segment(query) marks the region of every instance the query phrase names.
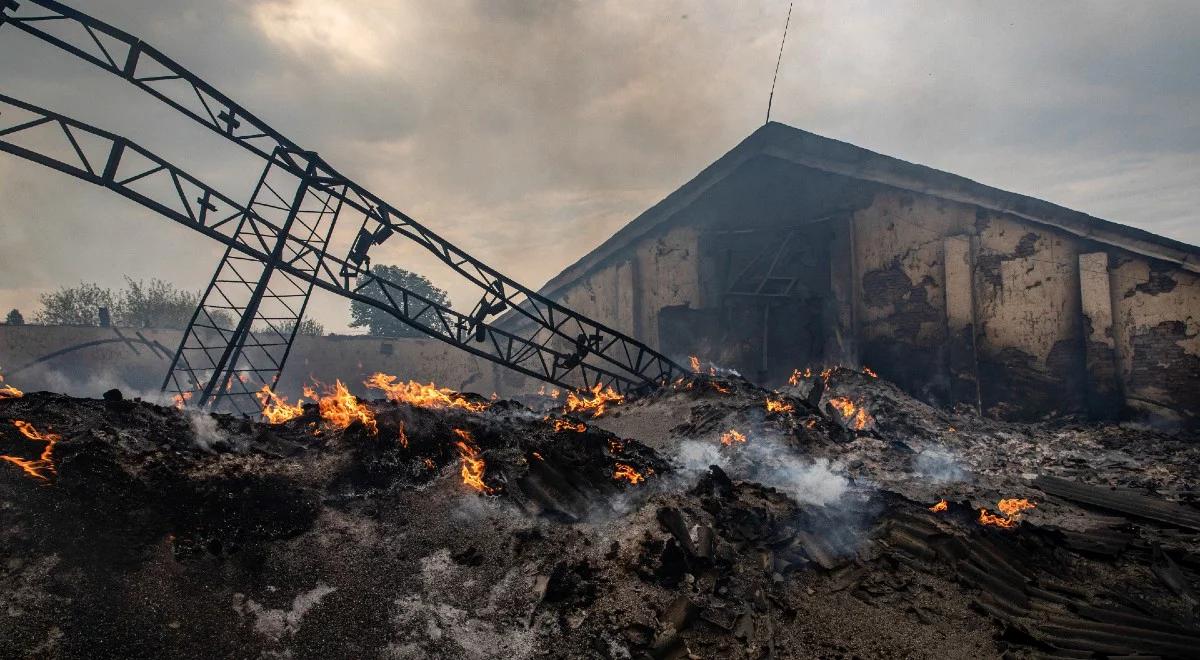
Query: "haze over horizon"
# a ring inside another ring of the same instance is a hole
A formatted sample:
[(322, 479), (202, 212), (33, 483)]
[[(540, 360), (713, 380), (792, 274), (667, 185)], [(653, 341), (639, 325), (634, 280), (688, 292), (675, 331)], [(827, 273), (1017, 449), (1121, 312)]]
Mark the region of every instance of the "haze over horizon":
[[(732, 4), (684, 1), (553, 3), (471, 0), (431, 3), (366, 0), (337, 4), (315, 0), (213, 1), (95, 0), (71, 4), (156, 46), (297, 142), (491, 266), (536, 289), (761, 126), (788, 3), (784, 0)], [(1200, 66), (1200, 3), (1113, 3), (874, 3), (796, 2), (775, 96), (772, 120), (1193, 244), (1200, 244)], [(16, 306), (31, 319), (40, 293), (84, 281), (118, 287), (124, 278), (160, 278), (194, 291), (206, 285), (221, 254), (221, 246), (104, 190), (0, 153), (0, 313)], [(0, 27), (0, 90), (135, 139), (188, 169), (239, 191), (244, 154), (115, 78), (9, 27)], [(346, 331), (348, 303), (329, 294), (318, 294), (309, 312), (330, 331)], [(371, 254), (378, 263), (411, 264), (396, 239)], [(440, 282), (432, 271), (459, 309), (475, 303), (466, 290)]]

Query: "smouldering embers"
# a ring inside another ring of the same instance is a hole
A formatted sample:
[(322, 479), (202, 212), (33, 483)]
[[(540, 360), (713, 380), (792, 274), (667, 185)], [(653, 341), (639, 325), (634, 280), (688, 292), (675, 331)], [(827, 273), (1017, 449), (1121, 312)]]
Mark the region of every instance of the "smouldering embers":
[(620, 462), (616, 462), (614, 472), (612, 478), (615, 480), (625, 480), (635, 485), (645, 480), (645, 476), (636, 470), (633, 466)]
[(38, 459), (27, 459), (11, 455), (0, 455), (0, 458), (21, 468), (28, 476), (44, 481), (49, 481), (49, 475), (56, 473), (52, 454), (54, 445), (61, 440), (61, 435), (49, 432), (40, 432), (30, 423), (20, 420), (13, 420), (13, 424), (24, 437), (32, 441), (46, 443)]

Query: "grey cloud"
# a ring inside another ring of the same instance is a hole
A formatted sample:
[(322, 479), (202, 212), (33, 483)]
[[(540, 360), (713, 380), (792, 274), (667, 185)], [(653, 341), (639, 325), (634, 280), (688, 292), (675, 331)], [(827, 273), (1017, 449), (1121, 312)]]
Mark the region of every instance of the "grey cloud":
[[(189, 2), (182, 0), (91, 0), (85, 9), (155, 44), (335, 166), (500, 269), (536, 286), (591, 249), (628, 220), (695, 174), (761, 124), (787, 2), (781, 0), (728, 3), (695, 0), (562, 2), (463, 0), (428, 2), (281, 0)], [(1200, 130), (1196, 101), (1200, 93), (1200, 6), (1190, 2), (1122, 3), (798, 3), (794, 10), (773, 117), (795, 126), (1195, 243), (1200, 241), (1194, 208), (1200, 207)], [(0, 236), (0, 307), (13, 306), (35, 289), (86, 279), (119, 285), (121, 275), (166, 277), (194, 289), (207, 281), (219, 250), (109, 195), (6, 157), (0, 159), (0, 207), (6, 229)], [(7, 28), (0, 28), (0, 89), (132, 136), (236, 194), (247, 194), (255, 163), (127, 87)], [(324, 295), (310, 309), (332, 329), (345, 327), (345, 303)], [(388, 243), (382, 256), (436, 273), (430, 258)], [(442, 281), (457, 302), (470, 305), (466, 288)]]

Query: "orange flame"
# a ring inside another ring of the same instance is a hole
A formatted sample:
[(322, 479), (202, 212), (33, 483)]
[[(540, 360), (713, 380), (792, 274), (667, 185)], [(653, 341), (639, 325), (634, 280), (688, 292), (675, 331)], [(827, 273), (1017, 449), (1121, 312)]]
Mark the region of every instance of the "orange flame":
[(299, 402), (294, 406), (287, 403), (286, 399), (275, 394), (267, 384), (254, 394), (259, 401), (263, 417), (269, 424), (279, 424), (302, 415), (303, 409)]
[(367, 387), (382, 390), (389, 400), (427, 408), (437, 408), (458, 407), (473, 412), (481, 412), (487, 408), (489, 404), (482, 402), (473, 402), (449, 388), (439, 388), (434, 383), (422, 384), (415, 381), (397, 382), (397, 377), (377, 372), (367, 379), (364, 383)]
[(774, 413), (786, 413), (795, 411), (793, 405), (782, 400), (774, 399), (768, 397), (766, 400), (766, 411)]
[(862, 372), (866, 375), (872, 378), (878, 378), (878, 374), (867, 366), (863, 366)]
[(845, 422), (852, 428), (856, 430), (862, 430), (874, 420), (864, 407), (857, 405), (847, 397), (830, 397), (829, 402), (840, 414)]
[(720, 393), (725, 394), (729, 394), (731, 391), (731, 389), (723, 386), (721, 384), (714, 381), (709, 382), (713, 389)]
[(31, 477), (45, 481), (50, 478), (46, 474), (56, 472), (52, 459), (52, 453), (54, 445), (61, 440), (61, 436), (50, 432), (40, 433), (30, 423), (20, 420), (13, 420), (13, 424), (23, 436), (32, 441), (45, 442), (45, 447), (37, 460), (31, 460), (9, 455), (0, 455), (0, 458), (16, 465)]
[(696, 356), (689, 356), (690, 367), (692, 372), (697, 374), (701, 372), (701, 364), (699, 358)]
[(789, 385), (794, 386), (798, 386), (802, 378), (803, 379), (812, 378), (812, 372), (811, 368), (806, 367), (802, 373), (799, 369), (794, 369), (788, 380)]
[(736, 443), (745, 443), (747, 439), (745, 435), (736, 430), (732, 429), (722, 434), (720, 439), (722, 444), (726, 446), (730, 446)]
[(1005, 528), (1012, 528), (1018, 525), (1024, 511), (1029, 509), (1036, 508), (1036, 504), (1024, 498), (1000, 499), (997, 504), (997, 508), (1002, 514), (998, 516), (982, 508), (979, 511), (979, 522), (984, 525)]
[(932, 512), (938, 513), (948, 511), (948, 502), (944, 499), (940, 499), (938, 502), (928, 508)]
[[(589, 390), (584, 390), (578, 395), (574, 392), (568, 392), (565, 407), (566, 412), (577, 412), (592, 411), (592, 417), (599, 417), (604, 413), (609, 403), (620, 404), (624, 402), (625, 397), (611, 388), (602, 388), (601, 383), (597, 383)], [(591, 393), (591, 398), (587, 398), (587, 393)]]
[(409, 446), (409, 440), (406, 433), (405, 427), (405, 423), (401, 421), (398, 426), (399, 430), (399, 434), (398, 439), (399, 443), (402, 447), (407, 449)]
[(339, 378), (333, 386), (327, 389), (324, 395), (319, 395), (312, 387), (304, 386), (304, 395), (317, 401), (322, 419), (335, 427), (345, 429), (356, 420), (362, 422), (371, 435), (378, 435), (378, 428), (374, 415), (370, 409), (360, 403), (356, 397), (349, 392)]
[[(23, 397), (23, 392), (20, 390), (10, 385), (0, 386), (0, 399), (13, 398), (18, 398)], [(4, 379), (2, 375), (0, 375), (0, 384), (4, 384)]]
[(555, 432), (570, 431), (581, 433), (586, 432), (586, 425), (582, 423), (576, 423), (569, 420), (559, 419), (553, 419), (552, 421)]
[(479, 450), (475, 447), (473, 438), (470, 432), (464, 429), (454, 428), (453, 432), (461, 439), (454, 443), (458, 449), (462, 463), (460, 473), (464, 484), (481, 493), (490, 494), (496, 492), (484, 483), (483, 478), (486, 466), (485, 462), (480, 456)]
[(614, 455), (619, 454), (623, 451), (624, 445), (622, 441), (614, 438), (608, 440), (608, 446), (610, 453)]
[(188, 391), (177, 393), (171, 397), (172, 399), (174, 407), (181, 410), (186, 407), (186, 402), (192, 398), (194, 392)]
[(646, 478), (630, 465), (620, 462), (616, 462), (612, 479), (617, 480), (626, 480), (635, 485), (642, 481)]

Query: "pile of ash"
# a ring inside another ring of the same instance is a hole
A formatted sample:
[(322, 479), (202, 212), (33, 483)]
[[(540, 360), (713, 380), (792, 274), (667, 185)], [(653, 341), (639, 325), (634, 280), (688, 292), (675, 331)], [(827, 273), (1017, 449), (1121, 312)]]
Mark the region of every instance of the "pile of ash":
[(519, 403), (457, 394), (434, 401), (361, 401), (346, 394), (291, 408), (275, 423), (188, 412), (109, 394), (103, 401), (43, 393), (0, 399), (0, 622), (0, 656), (525, 658), (536, 657), (1106, 657), (1122, 655), (1193, 657), (1200, 642), (1195, 616), (1200, 550), (1200, 514), (1188, 499), (1195, 492), (1198, 448), (1182, 439), (1117, 426), (1012, 425), (927, 407), (866, 372), (834, 369), (801, 374), (777, 393), (728, 376), (695, 376), (636, 400), (535, 411)]

